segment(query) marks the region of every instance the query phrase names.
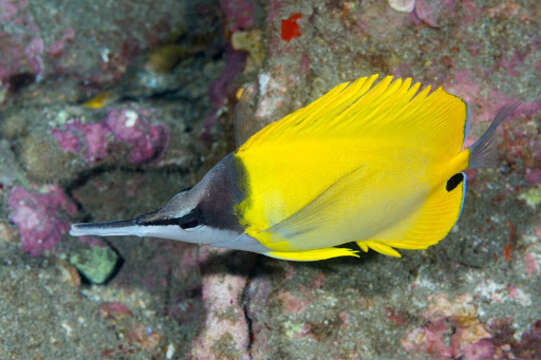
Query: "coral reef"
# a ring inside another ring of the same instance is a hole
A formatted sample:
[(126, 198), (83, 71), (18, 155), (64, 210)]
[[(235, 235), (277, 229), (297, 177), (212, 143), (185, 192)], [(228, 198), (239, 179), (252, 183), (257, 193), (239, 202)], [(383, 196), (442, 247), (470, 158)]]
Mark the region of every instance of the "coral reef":
[[(291, 358), (380, 359), (541, 359), (541, 285), (541, 221), (539, 217), (541, 174), (541, 94), (540, 1), (369, 0), (357, 1), (208, 0), (193, 2), (164, 1), (68, 3), (62, 1), (0, 0), (0, 232), (0, 358), (155, 358), (262, 359)], [(245, 253), (193, 246), (167, 240), (131, 238), (74, 240), (66, 234), (70, 222), (128, 218), (156, 209), (179, 190), (192, 186), (214, 163), (259, 129), (322, 95), (335, 84), (374, 73), (408, 76), (433, 86), (440, 86), (470, 103), (471, 129), (466, 147), (476, 141), (501, 106), (520, 100), (521, 106), (497, 133), (499, 169), (468, 171), (468, 187), (462, 217), (445, 240), (424, 251), (405, 251), (400, 261), (369, 252), (358, 259), (337, 259), (315, 263), (291, 263)]]

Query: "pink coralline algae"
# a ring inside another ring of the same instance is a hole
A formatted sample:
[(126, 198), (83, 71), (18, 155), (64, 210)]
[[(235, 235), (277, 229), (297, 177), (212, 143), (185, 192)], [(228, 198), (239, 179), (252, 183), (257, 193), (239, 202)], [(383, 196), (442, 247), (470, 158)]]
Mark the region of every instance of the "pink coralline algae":
[(109, 141), (108, 139), (110, 132), (106, 124), (102, 122), (97, 123), (83, 124), (78, 118), (72, 122), (66, 123), (63, 129), (52, 129), (51, 133), (60, 147), (65, 151), (74, 153), (78, 153), (85, 147), (84, 159), (88, 162), (96, 162), (101, 160), (107, 155), (106, 146)]
[(439, 294), (431, 298), (431, 304), (423, 316), (427, 321), (424, 326), (415, 329), (402, 339), (402, 346), (409, 351), (421, 351), (439, 359), (453, 359), (468, 355), (467, 359), (484, 359), (487, 354), (494, 354), (494, 346), (492, 341), (485, 341), (493, 337), (475, 316), (475, 310), (472, 296), (467, 294), (457, 297), (451, 303), (444, 294)]
[[(219, 116), (220, 109), (226, 104), (227, 97), (231, 95), (233, 90), (231, 86), (237, 75), (243, 71), (246, 62), (247, 54), (243, 51), (235, 51), (230, 44), (227, 44), (224, 57), (225, 63), (224, 69), (218, 78), (209, 86), (209, 96), (212, 108), (210, 113), (205, 120), (203, 138), (209, 138), (209, 130), (216, 122)], [(255, 9), (253, 1), (249, 0), (220, 0), (220, 6), (227, 21), (227, 30), (231, 33), (238, 31), (247, 30), (251, 29), (253, 25), (253, 18)]]
[(0, 16), (0, 20), (4, 21), (8, 21), (14, 17), (17, 13), (18, 12), (18, 8), (16, 3), (10, 0), (1, 0), (0, 3), (0, 8), (1, 12)]
[(18, 186), (12, 188), (8, 198), (9, 219), (17, 225), (20, 233), (23, 250), (33, 256), (39, 256), (43, 251), (52, 249), (61, 239), (62, 235), (69, 230), (69, 224), (68, 217), (75, 214), (76, 210), (76, 206), (71, 202), (60, 188), (56, 185), (48, 185), (39, 192), (35, 191), (30, 191)]
[(208, 130), (216, 121), (218, 117), (219, 109), (225, 105), (227, 98), (233, 90), (231, 86), (235, 77), (243, 71), (246, 60), (246, 53), (242, 51), (235, 51), (231, 46), (227, 45), (225, 53), (225, 67), (222, 73), (216, 80), (212, 82), (209, 88), (209, 96), (212, 107), (212, 113), (209, 114), (205, 120), (205, 129)]
[(68, 28), (63, 31), (63, 32), (60, 38), (54, 41), (53, 43), (47, 50), (48, 55), (53, 56), (51, 57), (60, 56), (63, 52), (67, 42), (73, 42), (73, 41), (75, 37), (75, 32), (72, 28)]
[(524, 255), (524, 258), (525, 270), (528, 277), (529, 278), (536, 276), (541, 276), (541, 268), (536, 255), (534, 252), (529, 252)]
[(79, 153), (84, 149), (84, 160), (91, 163), (100, 161), (108, 156), (113, 144), (118, 143), (128, 144), (130, 148), (129, 159), (134, 164), (142, 163), (156, 158), (166, 149), (168, 141), (168, 133), (163, 125), (151, 123), (142, 113), (138, 113), (132, 110), (114, 109), (109, 111), (105, 119), (101, 122), (84, 124), (78, 119), (68, 123), (61, 129), (53, 129), (51, 133), (60, 147), (67, 152)]
[(114, 136), (118, 141), (127, 143), (131, 145), (130, 160), (133, 163), (141, 163), (157, 157), (166, 147), (168, 140), (168, 134), (162, 125), (153, 125), (141, 115), (133, 111), (127, 110), (111, 110), (106, 119), (106, 123)]
[[(428, 297), (431, 303), (422, 316), (425, 320), (423, 325), (409, 332), (402, 340), (402, 345), (405, 350), (412, 352), (422, 352), (438, 359), (462, 359), (473, 360), (496, 359), (541, 359), (541, 320), (536, 321), (531, 325), (531, 330), (523, 332), (518, 342), (515, 333), (508, 320), (494, 318), (483, 324), (476, 316), (477, 312), (474, 297), (469, 294), (460, 295), (451, 302), (444, 293)], [(520, 296), (517, 288), (508, 285), (509, 298), (515, 298)]]
[[(433, 27), (438, 27), (440, 24), (441, 18), (446, 17), (451, 17), (455, 15), (455, 11), (454, 8), (456, 0), (429, 1), (425, 0), (417, 0), (415, 5), (415, 9), (412, 15), (415, 22), (421, 21)], [(466, 23), (472, 20), (469, 18), (464, 20)], [(471, 5), (465, 4), (464, 6), (471, 8)]]
[(526, 169), (526, 173), (525, 175), (527, 182), (534, 186), (541, 183), (541, 169), (533, 169), (535, 170), (530, 169)]
[(42, 55), (44, 47), (42, 39), (38, 35), (39, 31), (30, 12), (26, 10), (27, 6), (27, 1), (20, 1), (0, 0), (0, 25), (10, 25), (8, 26), (0, 26), (0, 28), (13, 29), (17, 29), (13, 31), (0, 32), (0, 67), (0, 81), (4, 80), (14, 75), (24, 72), (32, 73), (36, 75), (40, 73), (42, 69)]
[(116, 301), (114, 302), (107, 302), (103, 303), (98, 306), (98, 311), (100, 315), (104, 318), (109, 319), (113, 319), (117, 320), (128, 317), (132, 317), (134, 315), (127, 306), (122, 303)]

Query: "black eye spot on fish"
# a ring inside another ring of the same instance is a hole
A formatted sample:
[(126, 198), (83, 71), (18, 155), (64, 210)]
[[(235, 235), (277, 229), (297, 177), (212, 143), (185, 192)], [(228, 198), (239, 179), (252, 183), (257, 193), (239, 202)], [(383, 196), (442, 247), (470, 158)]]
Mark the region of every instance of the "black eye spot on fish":
[(454, 175), (447, 181), (446, 188), (446, 190), (449, 192), (455, 189), (459, 184), (463, 182), (464, 178), (464, 176), (462, 173), (458, 173)]
[(180, 226), (182, 229), (186, 229), (193, 228), (199, 225), (200, 225), (200, 223), (198, 219), (193, 219), (189, 221), (184, 223), (181, 223)]
[(137, 223), (138, 225), (149, 226), (159, 226), (174, 225), (178, 226), (183, 229), (193, 228), (201, 224), (201, 215), (199, 209), (196, 208), (189, 213), (181, 217), (175, 218), (158, 219), (149, 221), (143, 221), (139, 220)]

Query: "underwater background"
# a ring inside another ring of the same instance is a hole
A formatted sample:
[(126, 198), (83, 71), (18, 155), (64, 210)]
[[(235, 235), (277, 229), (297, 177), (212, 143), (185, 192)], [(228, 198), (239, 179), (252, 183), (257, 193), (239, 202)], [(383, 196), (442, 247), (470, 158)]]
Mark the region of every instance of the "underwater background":
[[(0, 0), (0, 359), (541, 359), (541, 3), (537, 0), (378, 0), (366, 1), (317, 0), (87, 1)], [(147, 238), (75, 238), (68, 236), (69, 223), (127, 218), (156, 209), (178, 191), (191, 186), (220, 159), (262, 127), (317, 98), (338, 83), (375, 73), (402, 76), (443, 88), (469, 102), (472, 118), (469, 146), (483, 132), (500, 107), (518, 100), (523, 104), (498, 131), (499, 169), (468, 171), (468, 188), (462, 218), (444, 240), (425, 251), (403, 251), (401, 260), (370, 252), (357, 259), (344, 258), (312, 263), (285, 262), (253, 254)], [(239, 104), (236, 93), (242, 87), (247, 97)]]

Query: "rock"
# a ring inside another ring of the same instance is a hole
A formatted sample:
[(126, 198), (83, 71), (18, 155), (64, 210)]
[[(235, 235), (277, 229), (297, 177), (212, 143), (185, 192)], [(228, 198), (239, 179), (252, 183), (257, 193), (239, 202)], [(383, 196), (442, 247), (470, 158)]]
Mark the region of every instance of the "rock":
[(92, 246), (88, 249), (83, 249), (76, 253), (70, 256), (70, 263), (74, 265), (91, 283), (97, 284), (101, 284), (108, 280), (114, 270), (118, 260), (118, 256), (114, 250), (107, 246)]
[(127, 333), (127, 337), (129, 340), (138, 344), (147, 351), (152, 353), (156, 351), (160, 342), (161, 337), (158, 332), (155, 331), (151, 328), (142, 324), (137, 324)]
[[(51, 182), (56, 181), (60, 178), (64, 178), (73, 176), (74, 170), (72, 165), (76, 158), (73, 154), (60, 150), (50, 137), (39, 135), (37, 133), (21, 138), (21, 149), (20, 156), (22, 163), (30, 178), (44, 182)], [(65, 171), (59, 169), (65, 169)]]
[[(31, 257), (2, 246), (0, 313), (0, 358), (25, 357), (68, 358), (80, 353), (89, 358), (199, 357), (268, 359), (325, 357), (347, 359), (540, 358), (541, 301), (539, 297), (541, 225), (536, 205), (541, 165), (539, 77), (539, 1), (495, 1), (416, 0), (413, 12), (410, 1), (315, 1), (245, 0), (193, 2), (107, 2), (95, 7), (91, 17), (83, 6), (60, 7), (61, 1), (0, 1), (0, 100), (5, 106), (0, 122), (0, 133), (15, 156), (10, 157), (33, 181), (60, 183), (81, 209), (80, 221), (125, 219), (156, 208), (180, 189), (194, 184), (224, 154), (232, 150), (231, 119), (237, 117), (238, 143), (262, 127), (315, 100), (336, 84), (375, 73), (407, 77), (444, 89), (471, 104), (471, 146), (501, 106), (519, 100), (523, 104), (495, 135), (501, 168), (468, 174), (468, 189), (462, 217), (446, 239), (424, 251), (404, 251), (402, 259), (391, 259), (371, 252), (356, 259), (340, 259), (311, 263), (293, 263), (257, 256), (247, 270), (230, 259), (246, 259), (247, 254), (226, 251), (211, 262), (205, 249), (172, 241), (144, 238), (110, 239), (127, 262), (106, 286), (75, 287), (47, 268), (50, 257)], [(155, 76), (126, 70), (145, 51), (166, 43), (179, 22), (185, 23), (183, 39), (195, 39), (212, 27), (216, 44), (163, 73), (177, 61), (172, 57), (146, 63)], [(119, 95), (137, 97), (100, 109), (86, 109), (78, 102), (104, 90), (123, 76), (143, 75), (142, 88), (172, 89), (176, 92), (150, 96), (135, 86)], [(21, 184), (5, 165), (1, 178), (7, 198), (16, 185), (32, 193), (19, 205), (10, 205), (27, 234), (31, 233), (24, 214), (44, 196), (51, 203), (54, 193)], [(62, 227), (72, 216), (59, 204), (43, 217), (47, 229)], [(169, 135), (166, 148), (159, 149), (154, 125), (163, 127)], [(58, 250), (74, 253), (78, 242), (54, 240)], [(240, 98), (237, 116), (233, 116), (237, 89), (241, 83), (248, 99)], [(85, 133), (84, 125), (106, 139), (104, 148)], [(91, 154), (107, 154), (101, 161), (88, 161), (87, 144), (94, 144)], [(252, 55), (244, 42), (259, 41), (260, 48)], [(259, 68), (255, 60), (261, 48), (265, 56)], [(128, 27), (115, 15), (127, 13)], [(140, 141), (140, 154), (131, 153)], [(58, 142), (52, 130), (63, 133)]]
[(86, 162), (90, 163), (103, 162), (112, 155), (123, 156), (115, 153), (111, 150), (125, 145), (129, 150), (127, 156), (130, 162), (137, 164), (158, 158), (168, 145), (168, 132), (163, 125), (157, 122), (154, 123), (144, 116), (145, 110), (137, 111), (126, 109), (111, 109), (104, 120), (96, 123), (82, 123), (80, 119), (64, 124), (63, 128), (50, 130), (52, 135), (61, 149), (66, 153), (76, 153), (81, 155)]
[(46, 185), (37, 190), (32, 191), (18, 186), (13, 187), (9, 193), (8, 200), (9, 217), (17, 226), (21, 235), (21, 241), (23, 250), (33, 256), (38, 256), (44, 251), (53, 249), (56, 244), (61, 240), (63, 234), (67, 232), (69, 227), (68, 217), (75, 215), (76, 211), (75, 205), (57, 185)]
[(391, 8), (395, 10), (400, 12), (404, 12), (408, 13), (413, 11), (415, 7), (415, 0), (388, 0), (388, 3)]
[(518, 199), (523, 200), (525, 201), (527, 205), (533, 209), (535, 209), (540, 202), (541, 204), (541, 184), (540, 184), (535, 187), (533, 187), (519, 194)]
[(8, 223), (0, 221), (0, 241), (4, 242), (13, 243), (19, 242), (20, 235), (19, 234), (16, 227)]
[(127, 306), (119, 302), (106, 302), (99, 305), (98, 311), (101, 316), (106, 319), (110, 319), (119, 320), (128, 317), (132, 317), (133, 313), (129, 309)]
[(12, 186), (16, 184), (23, 185), (28, 187), (29, 185), (24, 172), (17, 160), (15, 155), (12, 150), (11, 143), (6, 140), (0, 140), (0, 183), (4, 186)]
[(79, 287), (81, 284), (81, 279), (79, 274), (76, 268), (67, 262), (63, 260), (58, 260), (56, 266), (60, 273), (60, 280), (69, 284), (75, 287)]
[(249, 54), (246, 65), (245, 72), (253, 71), (259, 69), (263, 62), (265, 55), (265, 50), (263, 46), (262, 38), (263, 34), (261, 30), (257, 29), (256, 30), (246, 31), (238, 31), (232, 34), (231, 41), (233, 49), (247, 51)]

